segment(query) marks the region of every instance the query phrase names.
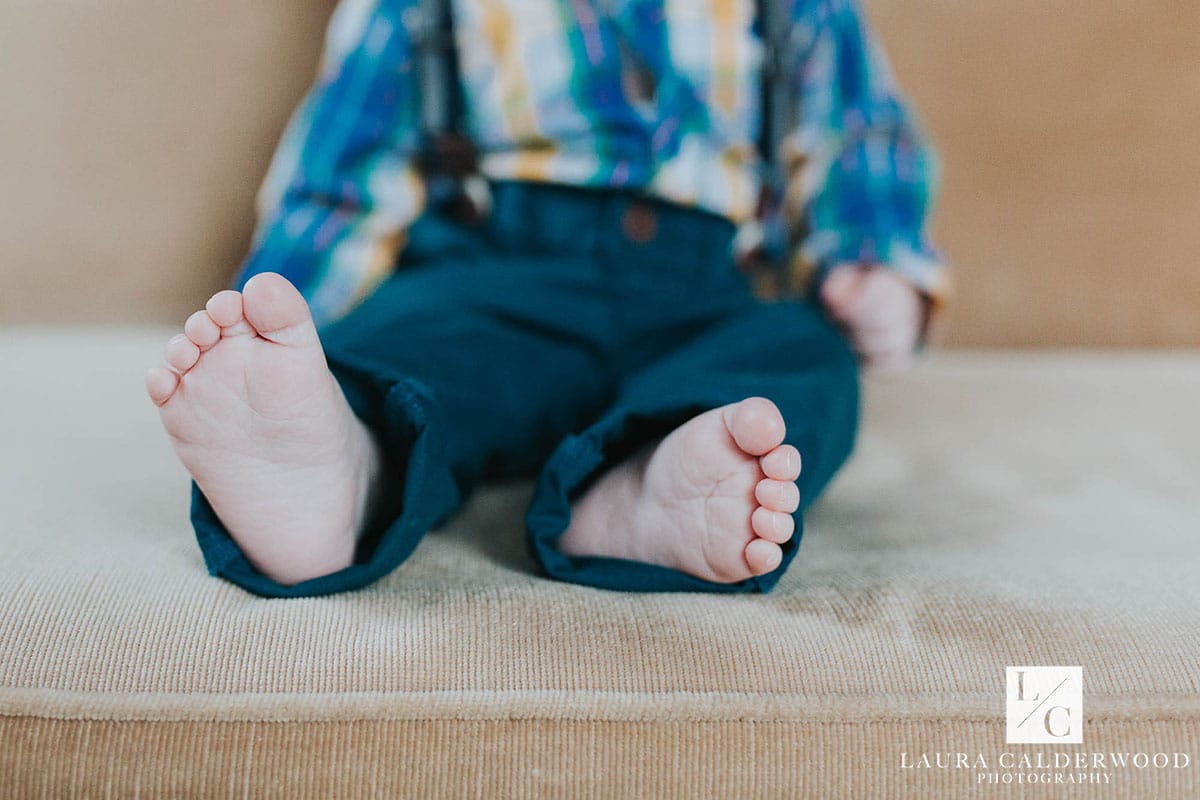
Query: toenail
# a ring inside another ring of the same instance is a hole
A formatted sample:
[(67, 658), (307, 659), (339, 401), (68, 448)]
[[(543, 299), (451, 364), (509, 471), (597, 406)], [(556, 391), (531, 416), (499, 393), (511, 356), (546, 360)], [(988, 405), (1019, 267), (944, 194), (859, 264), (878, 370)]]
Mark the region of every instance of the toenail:
[(168, 344), (172, 345), (177, 344), (181, 342), (187, 338), (186, 334), (181, 333), (174, 336), (169, 340)]
[(784, 531), (784, 526), (781, 513), (772, 512), (772, 525), (775, 535), (781, 535)]

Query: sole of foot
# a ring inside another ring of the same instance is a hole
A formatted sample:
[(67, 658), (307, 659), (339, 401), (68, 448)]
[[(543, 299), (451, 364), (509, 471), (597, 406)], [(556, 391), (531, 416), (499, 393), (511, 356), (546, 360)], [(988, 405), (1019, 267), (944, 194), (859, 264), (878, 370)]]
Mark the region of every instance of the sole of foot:
[(177, 455), (249, 561), (263, 574), (287, 586), (350, 566), (356, 541), (377, 485), (381, 459), (378, 445), (351, 409), (327, 365), (306, 301), (291, 283), (278, 274), (266, 273), (252, 277), (241, 292), (226, 290), (213, 295), (204, 308), (188, 317), (182, 332), (166, 343), (165, 366), (154, 367), (146, 375), (145, 384)]

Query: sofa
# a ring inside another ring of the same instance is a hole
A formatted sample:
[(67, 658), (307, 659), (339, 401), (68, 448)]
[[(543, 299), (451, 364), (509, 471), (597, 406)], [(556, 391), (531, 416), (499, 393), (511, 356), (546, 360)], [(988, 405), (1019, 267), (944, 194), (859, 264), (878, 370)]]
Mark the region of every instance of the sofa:
[(310, 78), (329, 2), (276, 0), (104, 4), (15, 2), (0, 27), (0, 135), (8, 189), (0, 202), (0, 607), (0, 797), (761, 798), (1192, 798), (1200, 796), (1200, 432), (1200, 325), (1194, 224), (1200, 165), (1186, 135), (1198, 125), (1197, 7), (1160, 0), (1128, 4), (871, 2), (867, 5), (944, 154), (946, 181), (936, 229), (959, 272), (948, 340), (903, 378), (864, 381), (863, 429), (851, 461), (809, 513), (797, 560), (771, 594), (621, 594), (550, 580), (528, 554), (521, 522), (530, 484), (488, 486), (388, 578), (354, 593), (313, 599), (264, 600), (207, 574), (187, 519), (189, 484), (142, 389), (142, 376), (187, 314), (228, 281), (251, 232), (253, 193), (285, 117)]
[[(799, 556), (774, 591), (766, 595), (622, 594), (544, 578), (523, 544), (524, 484), (489, 487), (388, 578), (355, 593), (314, 599), (264, 600), (207, 574), (187, 520), (188, 483), (139, 384), (143, 364), (155, 358), (170, 328), (22, 327), (0, 333), (3, 548), (0, 565), (0, 770), (12, 797), (190, 796), (365, 797), (1195, 797), (1200, 791), (1200, 502), (1200, 430), (1190, 418), (1200, 393), (1200, 358), (1191, 354), (1067, 353), (940, 353), (902, 381), (866, 383), (865, 426), (855, 456), (810, 515)], [(1081, 745), (1006, 744), (1006, 666), (1081, 665), (1084, 680)], [(1185, 766), (1075, 770), (1004, 770), (1002, 754), (1188, 754)], [(1002, 783), (1010, 775), (1107, 774), (1106, 782), (1065, 785)], [(938, 754), (968, 754), (972, 768), (937, 767)]]

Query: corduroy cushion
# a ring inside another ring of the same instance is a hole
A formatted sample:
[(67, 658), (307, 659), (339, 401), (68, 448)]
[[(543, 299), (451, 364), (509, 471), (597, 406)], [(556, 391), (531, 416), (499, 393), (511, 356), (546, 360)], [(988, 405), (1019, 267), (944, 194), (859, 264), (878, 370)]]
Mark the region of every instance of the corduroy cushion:
[[(908, 379), (867, 385), (866, 426), (855, 458), (815, 509), (793, 569), (770, 595), (618, 594), (546, 580), (526, 553), (521, 525), (526, 485), (490, 489), (387, 579), (361, 592), (319, 599), (263, 600), (207, 575), (186, 520), (188, 484), (141, 389), (141, 376), (172, 331), (159, 329), (0, 330), (4, 391), (0, 395), (0, 742), (0, 773), (11, 796), (559, 796), (853, 797), (936, 796), (1196, 797), (1200, 792), (1200, 505), (1196, 490), (1200, 467), (1200, 356), (935, 355)], [(1004, 667), (1022, 664), (1083, 666), (1085, 727), (1080, 745), (1006, 745)], [(997, 763), (1003, 754), (1172, 753), (1172, 766), (1057, 771), (1108, 774), (1106, 785), (989, 784), (987, 774), (1042, 774), (1037, 768), (1006, 770)], [(946, 752), (983, 756), (987, 770), (908, 766)]]

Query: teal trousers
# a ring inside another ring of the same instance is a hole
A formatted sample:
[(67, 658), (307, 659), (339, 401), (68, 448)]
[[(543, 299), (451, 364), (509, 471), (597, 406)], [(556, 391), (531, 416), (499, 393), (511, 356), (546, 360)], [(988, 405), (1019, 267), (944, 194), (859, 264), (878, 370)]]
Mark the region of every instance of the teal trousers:
[[(355, 413), (377, 434), (385, 453), (392, 491), (376, 510), (359, 542), (354, 565), (289, 587), (266, 578), (249, 563), (193, 483), (192, 521), (208, 570), (262, 596), (311, 596), (351, 590), (380, 579), (404, 561), (427, 532), (445, 522), (481, 483), (492, 479), (537, 478), (526, 521), (528, 547), (548, 577), (606, 589), (632, 591), (767, 592), (775, 585), (795, 557), (803, 532), (803, 510), (815, 499), (852, 450), (858, 415), (858, 377), (855, 359), (844, 338), (811, 302), (757, 300), (729, 254), (734, 227), (724, 218), (623, 192), (516, 183), (494, 185), (493, 212), (482, 224), (469, 226), (429, 212), (414, 223), (398, 270), (351, 313), (320, 331), (328, 362)], [(800, 449), (803, 462), (795, 532), (774, 572), (735, 583), (714, 583), (668, 568), (628, 560), (564, 555), (554, 545), (570, 520), (571, 505), (604, 471), (697, 414), (751, 396), (765, 396), (779, 405), (787, 425), (787, 441)]]

